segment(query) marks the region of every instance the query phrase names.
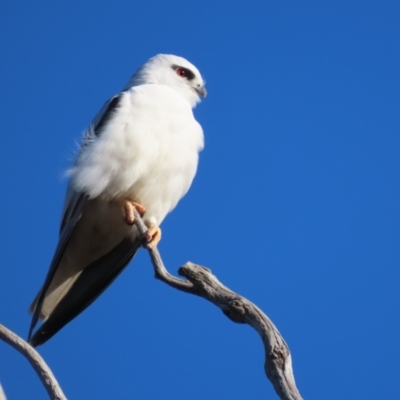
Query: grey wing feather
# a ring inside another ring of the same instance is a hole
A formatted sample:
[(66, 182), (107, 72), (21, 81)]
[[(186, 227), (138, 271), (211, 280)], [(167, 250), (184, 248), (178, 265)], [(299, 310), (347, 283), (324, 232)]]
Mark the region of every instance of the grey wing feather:
[[(122, 92), (114, 96), (106, 102), (94, 118), (91, 124), (91, 129), (88, 129), (83, 140), (82, 144), (81, 149), (87, 146), (92, 140), (94, 135), (95, 137), (100, 135), (102, 129), (111, 118), (116, 112), (119, 106), (120, 101), (122, 96), (124, 92)], [(75, 191), (72, 186), (70, 181), (67, 190), (64, 205), (63, 215), (61, 221), (60, 234), (66, 222), (70, 219), (71, 215), (76, 203), (79, 202), (79, 199), (82, 194)]]
[[(88, 196), (83, 193), (76, 192), (69, 182), (67, 190), (60, 228), (60, 235), (58, 244), (52, 261), (45, 281), (41, 290), (32, 305), (31, 310), (33, 314), (28, 336), (29, 341), (33, 331), (40, 317), (43, 304), (46, 294), (52, 282), (75, 228), (85, 209), (89, 200)], [(96, 137), (100, 135), (103, 128), (117, 110), (122, 96), (124, 92), (122, 92), (107, 101), (93, 120), (90, 128), (83, 139), (82, 148), (90, 144), (93, 138), (92, 136)], [(122, 255), (117, 263), (126, 266), (124, 262), (126, 255)], [(103, 289), (99, 288), (98, 293), (92, 300), (93, 301), (108, 285), (107, 283)], [(79, 277), (77, 282), (74, 283), (70, 290), (73, 292), (74, 285), (83, 280)], [(137, 249), (134, 245), (135, 250), (129, 258), (128, 263)], [(111, 283), (115, 278), (119, 272), (108, 282)], [(131, 249), (125, 252), (130, 255)], [(81, 309), (85, 309), (88, 304)], [(79, 314), (79, 310), (75, 315)]]
[(125, 238), (122, 242), (111, 251), (99, 259), (90, 264), (80, 275), (68, 292), (58, 304), (50, 316), (37, 331), (33, 337), (29, 339), (30, 344), (35, 347), (45, 342), (85, 309), (110, 285), (129, 263), (141, 244), (139, 239), (133, 240), (129, 238)]
[[(33, 330), (38, 321), (45, 296), (48, 289), (53, 279), (66, 248), (75, 226), (81, 217), (84, 210), (87, 204), (88, 198), (86, 195), (75, 193), (72, 197), (65, 212), (62, 225), (63, 227), (61, 231), (58, 244), (45, 281), (42, 288), (37, 297), (34, 304), (33, 314), (28, 336), (28, 341), (31, 336)], [(67, 214), (69, 218), (65, 218)]]

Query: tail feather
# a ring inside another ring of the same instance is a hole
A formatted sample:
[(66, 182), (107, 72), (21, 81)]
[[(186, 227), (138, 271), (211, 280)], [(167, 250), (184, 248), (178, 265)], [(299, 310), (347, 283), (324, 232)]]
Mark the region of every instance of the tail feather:
[(139, 240), (132, 241), (130, 238), (126, 238), (117, 246), (107, 254), (92, 263), (79, 274), (74, 281), (65, 295), (59, 301), (44, 323), (40, 326), (34, 335), (30, 338), (29, 343), (35, 347), (47, 341), (64, 326), (90, 305), (116, 278), (125, 268), (141, 245)]

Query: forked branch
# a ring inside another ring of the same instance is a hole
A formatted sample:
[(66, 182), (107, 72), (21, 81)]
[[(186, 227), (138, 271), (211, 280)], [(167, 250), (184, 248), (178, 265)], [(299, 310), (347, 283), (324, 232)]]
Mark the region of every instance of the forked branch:
[[(170, 274), (165, 267), (157, 248), (148, 249), (154, 269), (156, 278), (176, 289), (202, 297), (219, 307), (228, 318), (237, 323), (246, 323), (255, 329), (263, 341), (265, 352), (265, 361), (264, 368), (267, 376), (273, 385), (278, 396), (283, 400), (301, 400), (302, 398), (296, 386), (293, 373), (291, 356), (288, 346), (271, 320), (253, 303), (224, 286), (212, 273), (210, 269), (189, 262), (178, 269), (178, 274), (188, 280), (179, 279)], [(147, 229), (139, 214), (135, 209), (135, 224), (141, 236), (145, 237)]]

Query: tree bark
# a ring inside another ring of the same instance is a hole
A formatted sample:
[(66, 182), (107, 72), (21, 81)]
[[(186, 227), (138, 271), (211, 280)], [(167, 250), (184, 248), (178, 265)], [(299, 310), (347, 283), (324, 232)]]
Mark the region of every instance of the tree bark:
[(36, 350), (24, 340), (1, 324), (0, 326), (0, 339), (6, 342), (23, 355), (29, 362), (37, 373), (51, 400), (67, 400), (51, 370)]
[[(232, 291), (221, 283), (212, 273), (210, 269), (189, 262), (178, 269), (178, 274), (188, 280), (180, 279), (170, 274), (165, 267), (157, 248), (148, 249), (155, 273), (156, 278), (176, 289), (202, 297), (220, 308), (225, 315), (235, 323), (246, 323), (255, 329), (263, 341), (265, 352), (265, 361), (264, 368), (267, 376), (281, 400), (303, 400), (296, 386), (292, 366), (290, 350), (278, 330), (269, 318), (254, 304), (242, 296)], [(135, 224), (140, 234), (144, 239), (147, 228), (135, 208)]]

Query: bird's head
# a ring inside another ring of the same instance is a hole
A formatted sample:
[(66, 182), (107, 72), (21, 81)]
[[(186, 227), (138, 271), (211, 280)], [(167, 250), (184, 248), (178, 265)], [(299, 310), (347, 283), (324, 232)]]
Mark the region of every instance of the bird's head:
[(206, 96), (205, 82), (197, 68), (187, 60), (179, 56), (160, 54), (151, 59), (136, 71), (126, 87), (136, 86), (142, 84), (159, 84), (171, 87), (184, 97), (190, 104), (193, 108), (200, 100)]

